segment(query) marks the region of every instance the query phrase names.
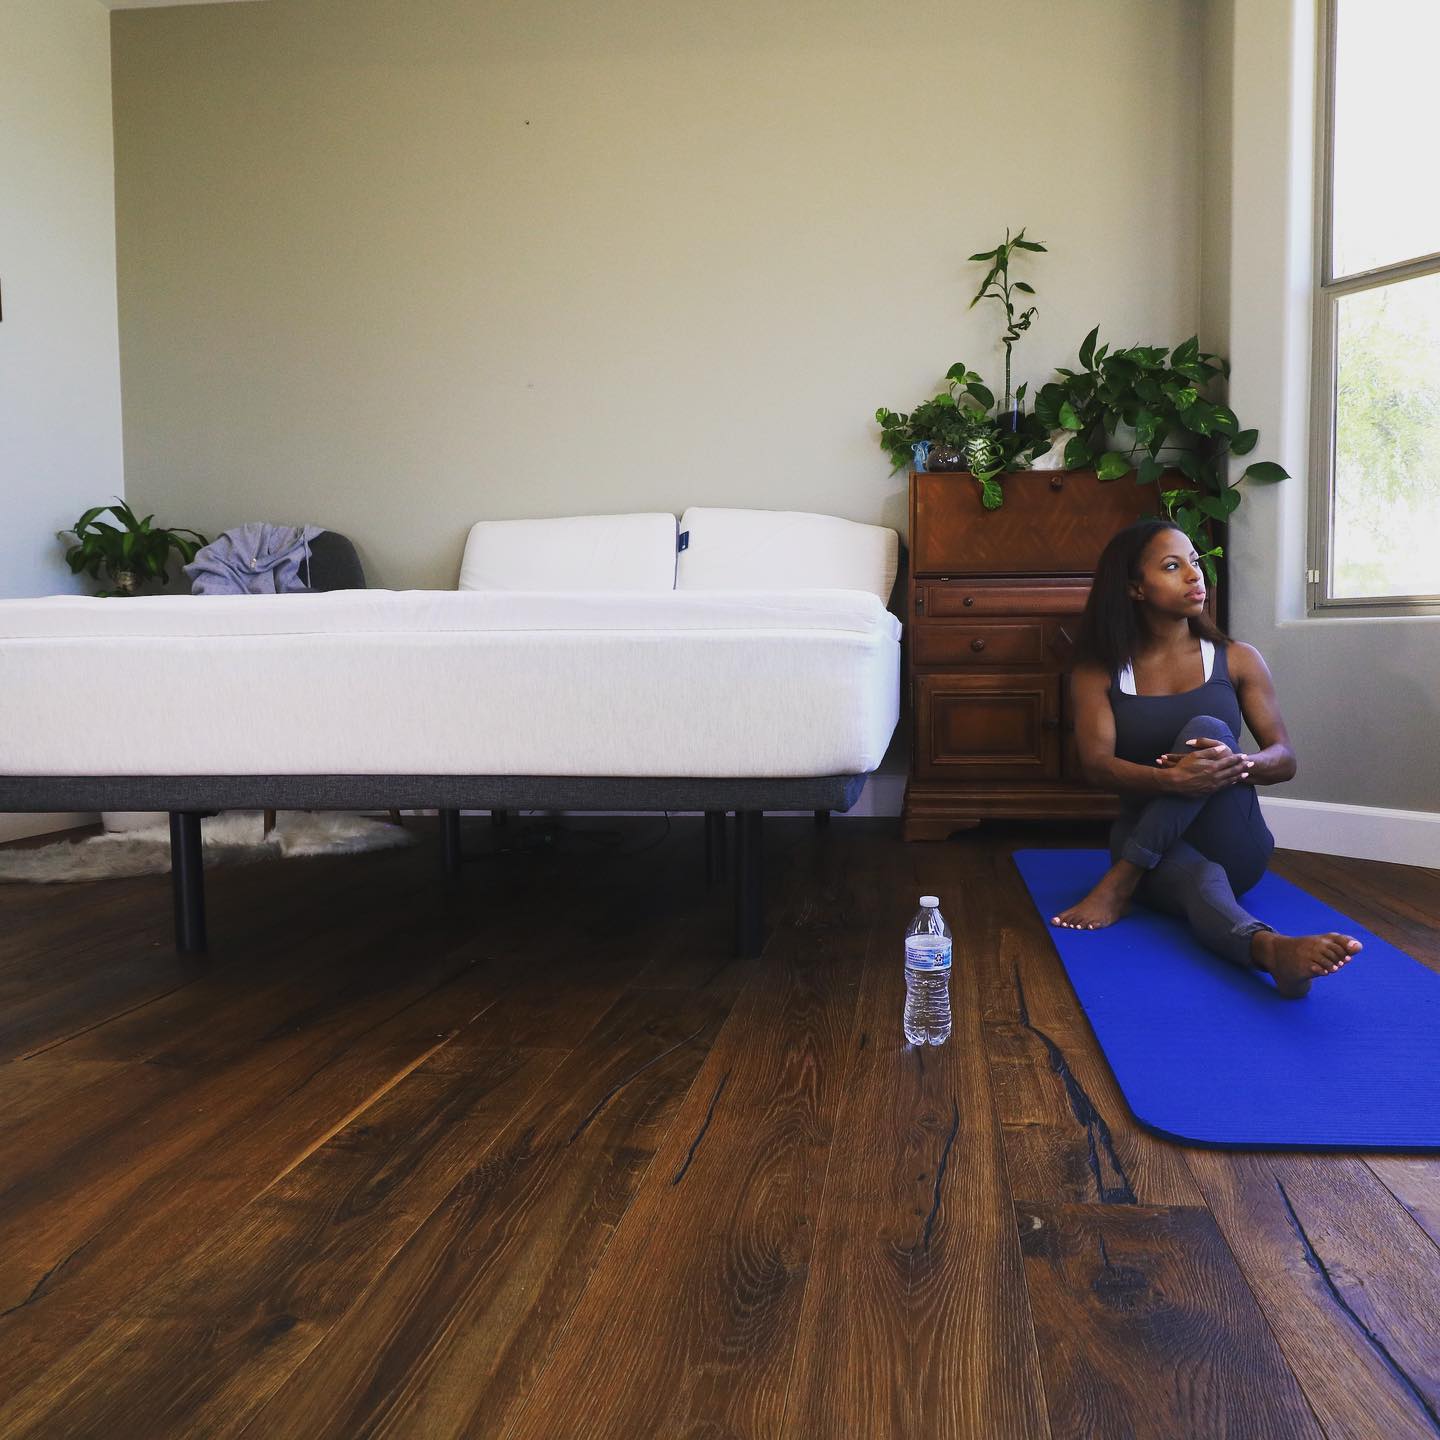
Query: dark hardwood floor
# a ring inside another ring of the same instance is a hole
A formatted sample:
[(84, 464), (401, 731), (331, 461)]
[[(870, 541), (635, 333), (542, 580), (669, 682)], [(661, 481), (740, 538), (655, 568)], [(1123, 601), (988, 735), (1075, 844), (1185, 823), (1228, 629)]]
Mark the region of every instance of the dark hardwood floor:
[[(944, 844), (904, 845), (894, 821), (768, 822), (768, 944), (759, 960), (732, 960), (728, 893), (705, 890), (699, 820), (655, 818), (469, 825), (476, 861), (447, 893), (435, 841), (412, 851), (211, 870), (209, 959), (174, 955), (166, 878), (0, 890), (0, 1437), (494, 1437), (714, 1437), (1430, 1437), (1440, 1436), (1440, 1159), (1187, 1150), (1148, 1135), (1131, 1120), (1008, 856), (1017, 843), (1095, 843), (1096, 831), (987, 828)], [(1439, 970), (1440, 873), (1287, 853), (1276, 868)], [(901, 935), (921, 891), (936, 891), (957, 926), (953, 1038), (919, 1052), (903, 1045)]]

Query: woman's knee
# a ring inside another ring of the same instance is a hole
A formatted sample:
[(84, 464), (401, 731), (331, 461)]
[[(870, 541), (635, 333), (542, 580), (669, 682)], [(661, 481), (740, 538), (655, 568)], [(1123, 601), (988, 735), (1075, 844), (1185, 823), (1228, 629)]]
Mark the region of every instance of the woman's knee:
[(1199, 715), (1188, 720), (1177, 735), (1174, 743), (1178, 747), (1183, 745), (1187, 740), (1205, 738), (1221, 741), (1234, 749), (1238, 741), (1232, 729), (1224, 720), (1212, 715)]

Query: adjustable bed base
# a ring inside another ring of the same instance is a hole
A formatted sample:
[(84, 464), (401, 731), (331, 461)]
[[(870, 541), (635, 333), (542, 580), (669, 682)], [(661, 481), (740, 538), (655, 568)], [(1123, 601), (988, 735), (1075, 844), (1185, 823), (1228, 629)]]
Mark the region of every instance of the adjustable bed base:
[(735, 940), (738, 955), (757, 955), (763, 942), (762, 829), (764, 811), (812, 810), (819, 817), (852, 808), (868, 777), (861, 775), (773, 779), (599, 777), (310, 775), (300, 776), (0, 776), (0, 813), (144, 810), (169, 811), (176, 943), (180, 953), (197, 954), (207, 949), (200, 819), (227, 809), (383, 810), (388, 809), (436, 809), (440, 812), (442, 854), (446, 875), (454, 879), (460, 867), (460, 814), (462, 810), (703, 811), (707, 817), (706, 846), (713, 865), (715, 844), (723, 842), (723, 816), (736, 813)]

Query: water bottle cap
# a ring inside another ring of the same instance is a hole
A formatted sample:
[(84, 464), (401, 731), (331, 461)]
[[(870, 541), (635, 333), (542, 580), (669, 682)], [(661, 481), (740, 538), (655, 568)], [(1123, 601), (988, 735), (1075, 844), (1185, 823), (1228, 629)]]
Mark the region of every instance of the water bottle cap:
[(939, 901), (938, 897), (931, 895), (920, 896), (920, 904), (922, 908), (939, 908)]

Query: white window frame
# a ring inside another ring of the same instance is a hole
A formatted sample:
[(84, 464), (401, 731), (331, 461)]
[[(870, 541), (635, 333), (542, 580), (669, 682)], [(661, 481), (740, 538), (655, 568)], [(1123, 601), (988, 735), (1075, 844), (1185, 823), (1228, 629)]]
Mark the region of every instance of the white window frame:
[(1311, 506), (1310, 547), (1306, 578), (1310, 613), (1331, 615), (1440, 615), (1440, 594), (1413, 596), (1337, 597), (1330, 593), (1334, 526), (1335, 450), (1337, 386), (1337, 312), (1342, 298), (1416, 277), (1440, 274), (1440, 252), (1338, 277), (1332, 273), (1335, 108), (1336, 0), (1318, 0), (1317, 125), (1315, 208), (1315, 274), (1313, 286), (1311, 420)]

